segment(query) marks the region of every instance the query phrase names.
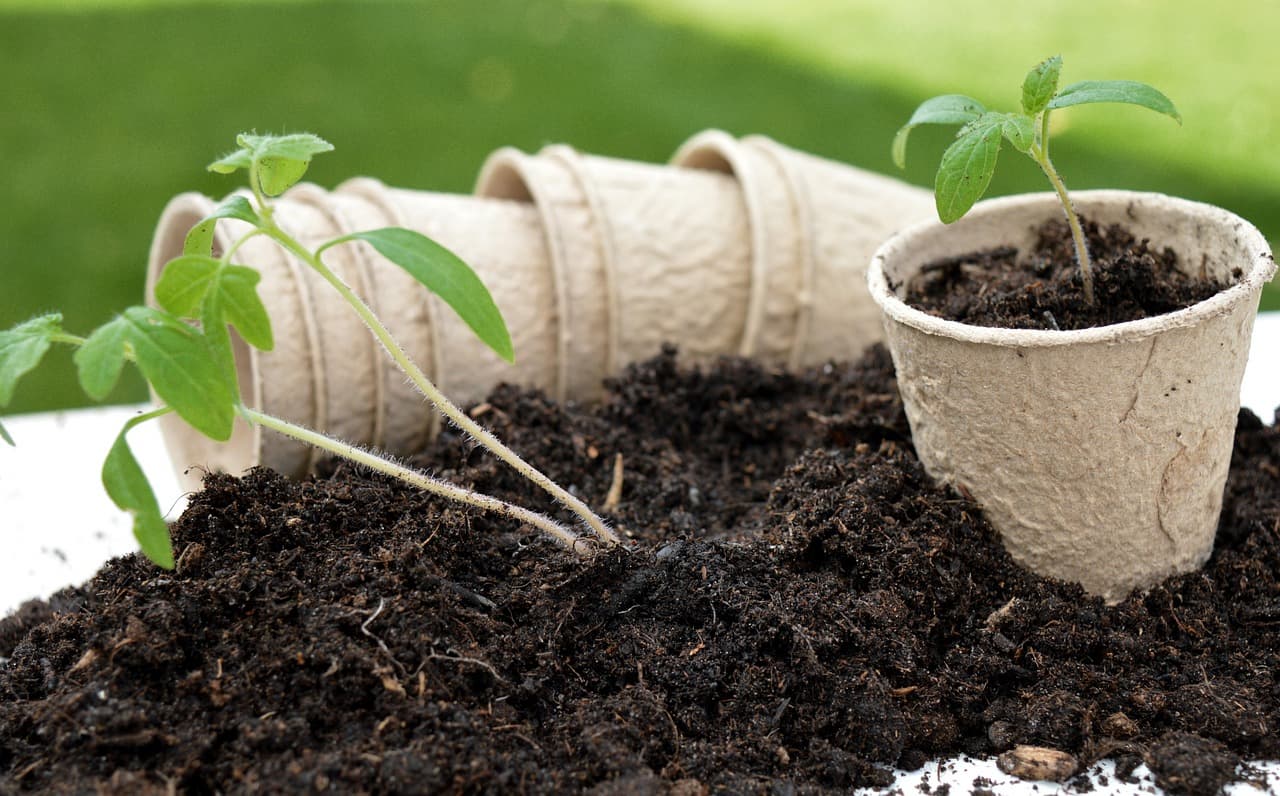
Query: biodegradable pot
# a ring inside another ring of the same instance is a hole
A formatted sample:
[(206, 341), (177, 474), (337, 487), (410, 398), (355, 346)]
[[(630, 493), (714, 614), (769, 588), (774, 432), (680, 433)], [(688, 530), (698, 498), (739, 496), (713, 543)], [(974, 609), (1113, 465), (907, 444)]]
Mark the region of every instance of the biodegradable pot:
[[(277, 222), (307, 246), (355, 230), (395, 225), (419, 231), (453, 250), (475, 269), (504, 315), (518, 355), (508, 365), (487, 348), (444, 303), (362, 242), (335, 247), (325, 256), (332, 269), (373, 309), (410, 356), (443, 392), (461, 405), (478, 402), (502, 381), (544, 389), (559, 400), (596, 401), (604, 379), (674, 343), (687, 364), (705, 364), (722, 355), (740, 354), (774, 365), (800, 367), (855, 355), (883, 334), (861, 272), (875, 247), (892, 231), (929, 216), (931, 195), (905, 183), (797, 152), (769, 139), (708, 131), (689, 140), (669, 166), (584, 155), (564, 145), (551, 145), (534, 155), (503, 148), (486, 160), (473, 197), (394, 188), (360, 177), (329, 191), (300, 184), (275, 201)], [(241, 247), (236, 259), (263, 272), (261, 294), (276, 327), (276, 349), (256, 352), (232, 335), (244, 398), (253, 408), (395, 454), (413, 453), (438, 432), (441, 419), (388, 361), (354, 314), (310, 268), (260, 236)], [(174, 416), (160, 421), (176, 468), (195, 489), (200, 467), (238, 473), (258, 463), (298, 477), (313, 466), (318, 454), (300, 443), (239, 423), (229, 444), (211, 443)], [(185, 193), (167, 205), (152, 243), (147, 299), (167, 262), (179, 254), (187, 231), (216, 206), (211, 198)], [(236, 220), (221, 220), (215, 234), (215, 250), (222, 251), (249, 228)]]
[(1120, 223), (1158, 247), (1172, 247), (1186, 272), (1213, 277), (1232, 285), (1206, 301), (1164, 316), (1078, 331), (1010, 330), (973, 326), (934, 317), (905, 305), (899, 293), (923, 265), (938, 259), (1007, 244), (1028, 250), (1039, 225), (1063, 212), (1054, 194), (1041, 194), (988, 200), (954, 224), (923, 223), (890, 239), (875, 253), (868, 275), (870, 294), (883, 311), (886, 333), (917, 452), (932, 477), (965, 489), (981, 506), (1015, 560), (1037, 573), (1081, 583), (1088, 591), (1115, 602), (1172, 574), (1199, 568), (1212, 550), (1231, 452), (1241, 384), (1261, 289), (1276, 269), (1264, 237), (1247, 222), (1219, 208), (1162, 195), (1115, 191), (1074, 193), (1077, 210), (1100, 224)]

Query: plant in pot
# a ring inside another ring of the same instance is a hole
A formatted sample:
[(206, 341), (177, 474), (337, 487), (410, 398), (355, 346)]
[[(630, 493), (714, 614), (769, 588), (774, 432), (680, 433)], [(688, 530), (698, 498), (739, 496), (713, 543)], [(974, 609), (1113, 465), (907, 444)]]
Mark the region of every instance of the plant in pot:
[[(969, 96), (947, 95), (925, 101), (894, 139), (894, 159), (902, 165), (908, 133), (919, 124), (963, 124), (942, 158), (934, 189), (940, 221), (908, 228), (880, 246), (868, 272), (870, 292), (883, 311), (887, 338), (918, 454), (930, 474), (978, 501), (1016, 561), (1039, 573), (1075, 582), (1110, 601), (1201, 565), (1212, 550), (1235, 429), (1239, 391), (1261, 289), (1276, 268), (1264, 238), (1251, 224), (1217, 207), (1157, 194), (1106, 190), (1068, 193), (1049, 157), (1050, 113), (1087, 102), (1133, 103), (1181, 120), (1170, 100), (1151, 86), (1128, 81), (1085, 81), (1058, 88), (1062, 59), (1054, 56), (1033, 68), (1022, 85), (1022, 113), (994, 113)], [(988, 187), (1003, 140), (1031, 157), (1047, 175), (1055, 192), (990, 200), (975, 204)]]

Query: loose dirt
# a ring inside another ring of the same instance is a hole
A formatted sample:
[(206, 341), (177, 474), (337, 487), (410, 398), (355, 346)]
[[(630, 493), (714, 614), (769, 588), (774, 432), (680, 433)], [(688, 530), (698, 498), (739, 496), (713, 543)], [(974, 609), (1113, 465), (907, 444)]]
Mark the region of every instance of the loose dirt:
[[(555, 478), (597, 506), (609, 494), (617, 455), (624, 461), (621, 500), (610, 518), (633, 545), (584, 563), (514, 522), (466, 510), (341, 463), (300, 484), (259, 469), (242, 479), (212, 475), (174, 529), (179, 568), (165, 573), (132, 556), (110, 562), (92, 581), (1, 623), (0, 791), (159, 792), (597, 793), (842, 793), (852, 786), (888, 782), (890, 766), (916, 768), (935, 755), (1014, 753), (1024, 745), (1065, 753), (1080, 765), (1110, 755), (1124, 772), (1144, 759), (1172, 792), (1204, 793), (1239, 775), (1238, 758), (1280, 758), (1280, 432), (1242, 411), (1217, 547), (1208, 566), (1109, 608), (1072, 586), (1031, 575), (1012, 564), (975, 505), (929, 481), (915, 458), (887, 354), (877, 347), (856, 362), (793, 375), (731, 360), (705, 372), (681, 370), (670, 352), (630, 371), (600, 407), (560, 406), (535, 393), (502, 387), (472, 412)], [(460, 438), (445, 435), (414, 462), (444, 477), (529, 506), (546, 507), (544, 496)]]

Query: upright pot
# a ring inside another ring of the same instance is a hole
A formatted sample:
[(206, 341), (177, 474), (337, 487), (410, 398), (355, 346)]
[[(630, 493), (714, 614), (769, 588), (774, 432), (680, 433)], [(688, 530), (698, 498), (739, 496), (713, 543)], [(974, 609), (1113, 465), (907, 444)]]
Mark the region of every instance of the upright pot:
[(1211, 554), (1232, 447), (1241, 383), (1261, 289), (1276, 267), (1264, 237), (1248, 222), (1219, 208), (1162, 195), (1117, 191), (1076, 192), (1076, 209), (1100, 224), (1121, 223), (1156, 247), (1172, 247), (1184, 272), (1215, 278), (1231, 286), (1207, 300), (1159, 317), (1076, 331), (1011, 330), (973, 326), (928, 315), (903, 303), (904, 285), (926, 264), (941, 258), (1011, 244), (1027, 252), (1041, 223), (1062, 213), (1054, 194), (1037, 194), (984, 201), (955, 224), (923, 223), (894, 236), (877, 250), (868, 273), (870, 293), (883, 312), (886, 335), (918, 454), (931, 476), (964, 489), (979, 503), (1016, 561), (1038, 573), (1075, 582), (1110, 601), (1201, 565)]

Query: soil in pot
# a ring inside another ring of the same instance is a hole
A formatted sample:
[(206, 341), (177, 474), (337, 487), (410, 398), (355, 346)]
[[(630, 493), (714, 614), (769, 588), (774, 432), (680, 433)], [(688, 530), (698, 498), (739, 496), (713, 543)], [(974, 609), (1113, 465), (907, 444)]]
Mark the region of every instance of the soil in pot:
[(1170, 248), (1158, 249), (1117, 223), (1103, 227), (1086, 219), (1082, 221), (1093, 262), (1096, 298), (1092, 305), (1084, 300), (1072, 239), (1065, 220), (1053, 219), (1040, 226), (1035, 247), (1024, 255), (1013, 247), (1003, 247), (942, 259), (925, 265), (907, 288), (906, 302), (917, 309), (943, 318), (979, 326), (1031, 329), (1076, 330), (1141, 319), (1179, 310), (1207, 299), (1229, 286), (1207, 277), (1190, 277), (1177, 269), (1178, 255)]
[[(1242, 411), (1218, 543), (1209, 565), (1110, 608), (1073, 586), (1034, 576), (1013, 564), (973, 504), (929, 481), (914, 455), (887, 353), (876, 347), (858, 362), (794, 376), (731, 360), (708, 372), (680, 371), (671, 353), (629, 371), (597, 409), (555, 404), (534, 393), (502, 388), (474, 411), (501, 436), (598, 505), (614, 485), (615, 456), (622, 455), (622, 497), (611, 517), (636, 545), (583, 564), (506, 520), (470, 512), (341, 464), (301, 484), (260, 469), (242, 479), (212, 476), (175, 528), (178, 570), (162, 573), (134, 556), (110, 562), (94, 580), (6, 623), (0, 682), (0, 791), (332, 791), (346, 792), (843, 793), (852, 785), (886, 782), (886, 766), (917, 767), (933, 754), (1007, 752), (1024, 743), (1066, 752), (1083, 764), (1103, 755), (1150, 762), (1166, 787), (1203, 793), (1236, 774), (1236, 758), (1280, 758), (1280, 696), (1273, 676), (1280, 668), (1280, 432)], [(443, 476), (530, 506), (542, 497), (487, 456), (446, 435), (416, 460)]]

